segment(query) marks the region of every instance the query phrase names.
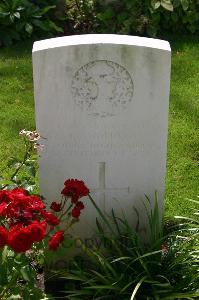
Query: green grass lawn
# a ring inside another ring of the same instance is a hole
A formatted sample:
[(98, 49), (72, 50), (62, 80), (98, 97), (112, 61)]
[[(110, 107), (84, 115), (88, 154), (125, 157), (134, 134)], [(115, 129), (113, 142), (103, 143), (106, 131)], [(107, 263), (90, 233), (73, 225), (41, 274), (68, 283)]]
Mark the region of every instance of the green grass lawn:
[[(185, 198), (196, 198), (199, 193), (199, 42), (189, 39), (179, 41), (171, 42), (172, 50), (172, 68), (171, 91), (170, 104), (169, 127), (167, 169), (166, 192), (166, 216), (170, 216), (182, 214), (188, 211), (191, 205)], [(1, 122), (0, 131), (0, 169), (4, 174), (10, 171), (5, 169), (5, 162), (10, 156), (22, 154), (22, 143), (18, 137), (18, 133), (22, 128), (31, 129), (35, 129), (34, 114), (33, 89), (32, 75), (31, 46), (30, 44), (22, 44), (11, 49), (0, 49), (0, 118)]]
[(170, 102), (169, 127), (168, 147), (167, 168), (166, 193), (166, 215), (181, 214), (186, 213), (190, 207), (190, 203), (185, 198), (196, 198), (199, 193), (199, 43), (191, 39), (188, 41), (171, 42), (173, 52), (172, 59), (171, 91)]
[(0, 169), (1, 173), (9, 172), (9, 170), (4, 171), (6, 162), (10, 157), (22, 154), (22, 148), (23, 144), (18, 135), (19, 131), (24, 128), (31, 129), (35, 129), (34, 114), (33, 87), (32, 76), (31, 49), (31, 44), (24, 44), (20, 47), (14, 47), (11, 49), (0, 49), (0, 121), (0, 160)]

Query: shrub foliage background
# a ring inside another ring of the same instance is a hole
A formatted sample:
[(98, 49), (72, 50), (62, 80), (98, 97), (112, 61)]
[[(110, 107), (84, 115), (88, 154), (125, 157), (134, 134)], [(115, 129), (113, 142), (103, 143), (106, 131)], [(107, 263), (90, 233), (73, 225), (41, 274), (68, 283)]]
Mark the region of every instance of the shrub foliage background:
[(153, 36), (161, 35), (166, 32), (194, 33), (199, 30), (199, 0), (133, 0), (113, 1), (106, 5), (102, 5), (99, 0), (99, 11), (97, 14), (97, 18), (100, 22), (99, 30), (105, 31), (109, 31), (111, 27), (111, 31), (127, 34), (135, 34)]
[(30, 38), (38, 39), (55, 36), (62, 34), (101, 33), (113, 33), (142, 35), (151, 37), (162, 36), (166, 33), (195, 33), (199, 32), (199, 0), (125, 0), (121, 1), (117, 0), (58, 0), (54, 1), (50, 0), (2, 0), (0, 3), (0, 44), (9, 45), (18, 40), (22, 40)]
[(59, 27), (57, 26), (53, 20), (53, 14), (50, 12), (56, 8), (56, 5), (52, 5), (53, 1), (15, 0), (2, 0), (0, 3), (0, 44), (10, 46), (13, 42), (27, 39), (31, 37), (35, 38), (35, 39), (43, 37), (51, 37), (59, 32), (64, 31)]

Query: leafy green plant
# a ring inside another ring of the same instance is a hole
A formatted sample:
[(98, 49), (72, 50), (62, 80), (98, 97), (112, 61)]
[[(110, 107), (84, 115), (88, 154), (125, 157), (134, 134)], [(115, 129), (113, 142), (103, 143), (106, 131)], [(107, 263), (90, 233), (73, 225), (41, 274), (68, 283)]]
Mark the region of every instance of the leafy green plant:
[(194, 33), (199, 31), (199, 25), (198, 21), (199, 17), (199, 2), (194, 0), (125, 0), (121, 1), (115, 0), (111, 1), (93, 0), (82, 0), (84, 1), (76, 0), (69, 0), (66, 14), (68, 21), (72, 22), (73, 31), (82, 33), (87, 32), (112, 33), (129, 34), (134, 34), (152, 36), (162, 35), (168, 32), (176, 32), (185, 33), (189, 32)]
[(68, 26), (69, 26), (72, 33), (74, 32), (89, 33), (93, 31), (96, 25), (95, 14), (94, 7), (95, 9), (94, 1), (92, 0), (68, 0), (67, 3), (66, 11), (66, 15), (68, 22)]
[(0, 272), (0, 297), (2, 300), (15, 299), (27, 299), (34, 300), (47, 299), (44, 294), (41, 290), (37, 288), (36, 271), (31, 266), (27, 256), (19, 254), (16, 254), (12, 251), (6, 246), (3, 251), (0, 252), (0, 263), (1, 267)]
[[(88, 195), (89, 191), (83, 181), (75, 179), (69, 179), (65, 181), (63, 190), (61, 192), (61, 199), (60, 203), (53, 201), (48, 211), (43, 198), (35, 194), (30, 194), (32, 187), (29, 183), (30, 178), (23, 175), (28, 171), (34, 178), (36, 173), (35, 164), (35, 159), (31, 156), (35, 155), (35, 150), (42, 150), (44, 146), (39, 143), (41, 136), (35, 131), (31, 131), (21, 130), (19, 134), (24, 139), (25, 149), (25, 153), (22, 160), (12, 159), (10, 166), (14, 165), (14, 171), (9, 179), (5, 180), (1, 180), (0, 197), (0, 266), (0, 299), (5, 300), (10, 299), (32, 299), (36, 300), (43, 299), (48, 299), (41, 288), (37, 282), (37, 273), (38, 269), (43, 270), (44, 261), (49, 260), (54, 256), (52, 253), (65, 244), (70, 244), (70, 239), (67, 232), (78, 220), (84, 207), (81, 198)], [(62, 231), (59, 226), (62, 222), (63, 227)]]
[(37, 162), (38, 154), (37, 150), (42, 150), (43, 145), (37, 141), (42, 137), (35, 131), (30, 131), (22, 130), (19, 134), (23, 140), (24, 144), (24, 153), (23, 158), (11, 157), (7, 164), (7, 168), (10, 170), (8, 179), (1, 175), (0, 180), (0, 189), (12, 189), (20, 186), (27, 190), (27, 191), (32, 192), (36, 189)]
[(46, 6), (41, 8), (30, 1), (26, 0), (3, 0), (0, 4), (0, 40), (2, 44), (9, 46), (15, 41), (19, 40), (23, 40), (32, 37), (40, 37), (45, 34), (47, 36), (52, 36), (53, 33), (62, 32), (62, 29), (55, 24), (52, 20), (48, 18), (49, 11), (55, 8), (55, 5)]
[[(67, 291), (64, 292), (72, 299), (112, 299), (116, 300), (121, 298), (126, 300), (141, 299), (151, 300), (154, 299), (194, 299), (199, 297), (199, 274), (198, 267), (199, 257), (198, 253), (199, 239), (199, 233), (197, 228), (193, 237), (192, 234), (193, 229), (187, 228), (185, 223), (165, 236), (163, 234), (163, 225), (160, 219), (157, 198), (153, 209), (147, 208), (148, 219), (149, 223), (149, 238), (147, 242), (143, 241), (135, 230), (134, 231), (125, 218), (119, 218), (115, 216), (114, 211), (112, 211), (112, 217), (107, 217), (100, 209), (91, 198), (91, 199), (99, 214), (101, 221), (97, 220), (98, 236), (104, 247), (99, 249), (95, 247), (89, 249), (84, 245), (81, 246), (87, 254), (89, 259), (87, 265), (82, 268), (82, 264), (76, 261), (69, 275), (62, 275), (66, 280)], [(105, 232), (103, 224), (106, 225), (107, 230)], [(69, 286), (72, 288), (68, 291)]]
[[(101, 31), (106, 30), (108, 33), (110, 29), (113, 32), (118, 32), (124, 34), (134, 34), (154, 36), (166, 29), (170, 30), (172, 26), (172, 18), (174, 10), (179, 10), (180, 8), (181, 2), (179, 1), (178, 5), (171, 0), (146, 0), (138, 1), (140, 0), (133, 1), (125, 0), (121, 2), (117, 1), (112, 2), (108, 5), (99, 5), (99, 10), (102, 10), (97, 14), (97, 18), (100, 24), (99, 28)], [(163, 25), (165, 25), (165, 17), (168, 22), (167, 27)]]

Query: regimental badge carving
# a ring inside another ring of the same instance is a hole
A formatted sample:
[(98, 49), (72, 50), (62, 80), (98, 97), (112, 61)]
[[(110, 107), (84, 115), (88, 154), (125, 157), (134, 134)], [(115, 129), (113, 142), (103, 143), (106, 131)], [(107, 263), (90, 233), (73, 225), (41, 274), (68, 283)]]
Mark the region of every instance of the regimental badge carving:
[(80, 68), (75, 74), (72, 80), (72, 95), (75, 102), (78, 107), (82, 110), (88, 112), (89, 115), (92, 115), (102, 117), (112, 116), (116, 115), (128, 107), (133, 97), (134, 87), (132, 78), (128, 71), (122, 66), (117, 63), (111, 61), (105, 60), (96, 60), (85, 65)]

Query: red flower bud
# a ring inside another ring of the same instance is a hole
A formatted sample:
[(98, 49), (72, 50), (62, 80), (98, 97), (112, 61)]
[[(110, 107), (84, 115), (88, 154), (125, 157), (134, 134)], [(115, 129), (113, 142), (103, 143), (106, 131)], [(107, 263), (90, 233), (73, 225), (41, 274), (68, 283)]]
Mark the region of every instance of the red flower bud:
[(49, 225), (56, 226), (60, 223), (60, 220), (54, 215), (50, 212), (44, 210), (42, 211), (41, 212), (42, 217), (46, 220), (46, 221)]
[(78, 201), (75, 206), (77, 208), (80, 210), (83, 210), (84, 209), (84, 205), (83, 202), (79, 201)]
[(74, 207), (72, 210), (71, 215), (72, 213), (72, 217), (77, 218), (79, 218), (81, 212), (79, 208), (78, 207)]
[(62, 241), (63, 243), (64, 237), (64, 232), (65, 231), (61, 230), (57, 232), (50, 238), (50, 239), (48, 243), (49, 247), (49, 249), (54, 251), (57, 250), (57, 249), (59, 246)]
[(56, 212), (60, 212), (61, 210), (61, 204), (60, 204), (56, 202), (52, 202), (50, 208)]

